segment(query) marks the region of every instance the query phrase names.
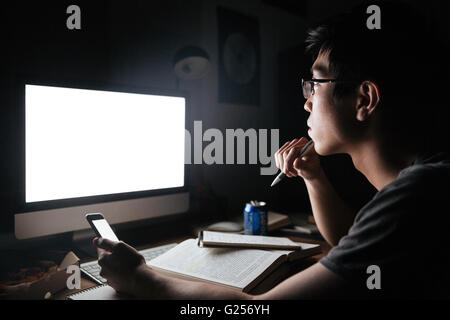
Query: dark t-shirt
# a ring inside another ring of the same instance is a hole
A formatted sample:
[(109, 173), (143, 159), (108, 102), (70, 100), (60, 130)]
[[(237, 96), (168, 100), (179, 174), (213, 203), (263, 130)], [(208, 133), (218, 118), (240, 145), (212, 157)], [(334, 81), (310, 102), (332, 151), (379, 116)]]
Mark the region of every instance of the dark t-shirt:
[[(346, 236), (339, 241), (338, 245), (331, 249), (328, 255), (320, 260), (324, 266), (346, 279), (369, 297), (428, 298), (450, 297), (450, 153), (442, 153), (431, 156), (419, 156), (411, 166), (401, 171), (397, 179), (378, 192), (357, 214), (353, 225)], [(379, 282), (381, 289), (369, 289), (367, 283), (368, 277), (372, 286), (376, 284), (376, 273), (380, 275)], [(372, 269), (368, 270), (371, 265), (379, 266), (379, 273)]]

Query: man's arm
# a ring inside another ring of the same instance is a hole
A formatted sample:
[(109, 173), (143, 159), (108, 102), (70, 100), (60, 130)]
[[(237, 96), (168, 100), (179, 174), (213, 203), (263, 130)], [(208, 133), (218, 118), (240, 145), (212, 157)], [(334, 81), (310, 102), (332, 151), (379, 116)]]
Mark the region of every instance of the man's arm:
[(276, 165), (285, 173), (287, 177), (301, 177), (304, 179), (309, 195), (313, 213), (315, 219), (320, 232), (331, 246), (335, 246), (343, 236), (347, 234), (349, 229), (353, 223), (356, 212), (345, 204), (343, 200), (339, 197), (326, 176), (320, 164), (320, 159), (313, 146), (300, 159), (296, 156), (307, 142), (307, 138), (300, 138), (286, 143), (275, 153)]
[(235, 300), (252, 299), (251, 295), (222, 286), (196, 281), (191, 281), (165, 275), (157, 272), (145, 265), (136, 271), (136, 286), (133, 293), (138, 299), (185, 300), (205, 300), (224, 299)]
[(336, 246), (341, 238), (347, 234), (354, 221), (356, 215), (356, 211), (346, 205), (346, 204), (338, 195), (323, 171), (322, 169), (321, 171), (314, 179), (304, 180), (307, 188), (313, 213), (314, 218), (320, 232), (327, 242), (332, 246)]
[(336, 298), (340, 299), (353, 297), (357, 296), (355, 288), (349, 285), (348, 282), (318, 262), (317, 263), (285, 280), (268, 292), (259, 296), (254, 296), (253, 299), (274, 299), (278, 300), (285, 299), (329, 299)]
[(319, 263), (317, 263), (307, 269), (292, 276), (284, 281), (268, 292), (260, 295), (251, 295), (224, 287), (201, 282), (189, 281), (158, 274), (148, 267), (141, 271), (138, 277), (139, 288), (137, 290), (137, 296), (144, 299), (184, 299), (203, 300), (207, 299), (236, 300), (244, 299), (253, 300), (271, 300), (294, 299), (314, 299), (341, 298), (356, 296), (355, 291), (340, 277)]

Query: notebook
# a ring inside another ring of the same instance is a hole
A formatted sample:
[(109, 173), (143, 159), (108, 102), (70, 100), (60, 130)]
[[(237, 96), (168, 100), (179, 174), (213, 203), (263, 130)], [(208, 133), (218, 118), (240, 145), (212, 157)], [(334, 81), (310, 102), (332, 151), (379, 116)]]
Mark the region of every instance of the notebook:
[(76, 293), (67, 296), (67, 300), (127, 300), (132, 299), (132, 297), (123, 295), (116, 292), (114, 288), (106, 284), (101, 285), (85, 289)]

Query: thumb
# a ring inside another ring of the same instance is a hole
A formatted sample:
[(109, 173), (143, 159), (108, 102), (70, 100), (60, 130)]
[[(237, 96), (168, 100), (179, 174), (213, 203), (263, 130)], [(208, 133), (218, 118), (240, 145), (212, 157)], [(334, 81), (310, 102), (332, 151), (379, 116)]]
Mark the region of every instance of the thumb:
[(294, 169), (299, 170), (301, 169), (301, 163), (300, 165), (301, 160), (302, 159), (299, 158), (295, 159), (295, 160), (293, 164)]
[(298, 158), (297, 158), (294, 163), (294, 167), (296, 167), (298, 169), (300, 167), (301, 163), (307, 162), (311, 159), (310, 158), (309, 156), (302, 156)]
[(94, 241), (94, 245), (98, 247), (99, 248), (112, 252), (118, 243), (118, 242), (109, 239), (103, 238), (95, 238)]

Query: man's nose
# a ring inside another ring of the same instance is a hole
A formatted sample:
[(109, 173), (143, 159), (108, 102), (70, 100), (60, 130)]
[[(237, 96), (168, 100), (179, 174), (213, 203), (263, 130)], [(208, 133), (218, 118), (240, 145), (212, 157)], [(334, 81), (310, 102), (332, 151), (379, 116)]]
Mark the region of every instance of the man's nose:
[(304, 109), (308, 112), (311, 113), (312, 105), (312, 104), (309, 98), (308, 98), (305, 103), (304, 105)]

